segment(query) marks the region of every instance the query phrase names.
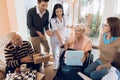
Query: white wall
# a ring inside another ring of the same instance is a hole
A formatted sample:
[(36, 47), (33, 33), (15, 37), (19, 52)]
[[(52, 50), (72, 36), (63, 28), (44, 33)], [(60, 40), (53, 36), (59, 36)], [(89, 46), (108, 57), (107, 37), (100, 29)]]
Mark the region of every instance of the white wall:
[(27, 30), (26, 17), (25, 4), (24, 0), (14, 0), (15, 4), (16, 15), (17, 17), (18, 30), (21, 35), (22, 36), (24, 40), (28, 40), (28, 35), (29, 37)]
[(6, 0), (7, 8), (8, 12), (8, 16), (10, 25), (9, 28), (10, 26), (10, 31), (18, 31), (18, 26), (16, 12), (15, 7), (14, 0)]
[(80, 12), (78, 12), (80, 8), (79, 5), (79, 0), (78, 0), (75, 2), (74, 9), (74, 24), (76, 25), (78, 22), (78, 13)]
[(5, 35), (10, 32), (10, 25), (8, 15), (7, 7), (6, 0), (0, 0), (0, 11), (1, 9), (0, 14), (0, 37)]
[(115, 13), (117, 2), (117, 0), (104, 0), (104, 6), (103, 15), (102, 19), (104, 19), (102, 21), (104, 22), (105, 21), (107, 17), (114, 16), (116, 15), (114, 15)]

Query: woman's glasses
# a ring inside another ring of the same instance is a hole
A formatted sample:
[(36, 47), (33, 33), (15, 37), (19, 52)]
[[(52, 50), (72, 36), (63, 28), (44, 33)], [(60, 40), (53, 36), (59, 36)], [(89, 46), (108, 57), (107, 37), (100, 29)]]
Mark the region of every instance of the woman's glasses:
[(108, 27), (110, 26), (106, 24), (102, 24), (103, 29), (104, 27)]
[(81, 29), (77, 29), (79, 30), (75, 29), (74, 31), (80, 32), (78, 31), (84, 31)]

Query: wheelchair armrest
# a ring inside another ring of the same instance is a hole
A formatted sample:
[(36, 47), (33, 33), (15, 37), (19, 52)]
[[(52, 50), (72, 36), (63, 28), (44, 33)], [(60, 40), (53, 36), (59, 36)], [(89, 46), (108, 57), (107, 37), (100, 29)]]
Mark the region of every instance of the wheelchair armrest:
[(65, 46), (66, 45), (62, 45), (61, 48), (64, 48)]
[(91, 51), (93, 50), (89, 50), (88, 53), (91, 54)]
[(87, 56), (83, 66), (84, 66), (84, 69), (89, 66), (92, 62), (91, 61), (91, 56), (92, 58), (91, 54), (92, 56), (91, 51), (93, 50), (89, 50), (87, 54)]

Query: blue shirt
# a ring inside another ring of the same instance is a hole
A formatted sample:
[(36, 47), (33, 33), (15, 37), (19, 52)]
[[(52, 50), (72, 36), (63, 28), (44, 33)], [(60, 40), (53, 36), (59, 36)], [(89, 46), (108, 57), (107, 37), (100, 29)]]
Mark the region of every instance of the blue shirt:
[(104, 44), (109, 44), (117, 39), (119, 37), (112, 37), (108, 40), (106, 39), (107, 35), (105, 33), (103, 36), (104, 40)]

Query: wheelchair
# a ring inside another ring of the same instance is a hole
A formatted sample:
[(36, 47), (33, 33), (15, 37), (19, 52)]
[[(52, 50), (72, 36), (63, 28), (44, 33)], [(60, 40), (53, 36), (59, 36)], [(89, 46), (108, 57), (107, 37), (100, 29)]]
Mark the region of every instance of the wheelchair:
[[(76, 73), (80, 71), (81, 72), (83, 72), (85, 68), (91, 64), (92, 62), (93, 64), (93, 58), (94, 58), (92, 53), (91, 55), (91, 51), (92, 50), (88, 51), (87, 57), (84, 63), (83, 62), (83, 66), (67, 66), (65, 63), (65, 56), (64, 58), (65, 53), (66, 49), (65, 51), (64, 49), (64, 45), (63, 47), (62, 45), (61, 52), (60, 51), (61, 55), (59, 61), (60, 65), (59, 63), (59, 67), (56, 73), (56, 75), (53, 80), (68, 80), (69, 76), (73, 74), (71, 73)], [(67, 48), (69, 49), (66, 50), (74, 50), (74, 49)], [(83, 78), (79, 79), (82, 80), (82, 79)]]

